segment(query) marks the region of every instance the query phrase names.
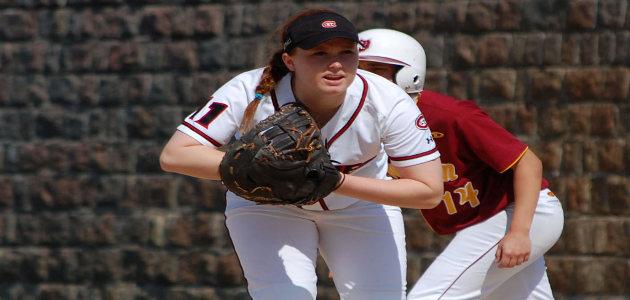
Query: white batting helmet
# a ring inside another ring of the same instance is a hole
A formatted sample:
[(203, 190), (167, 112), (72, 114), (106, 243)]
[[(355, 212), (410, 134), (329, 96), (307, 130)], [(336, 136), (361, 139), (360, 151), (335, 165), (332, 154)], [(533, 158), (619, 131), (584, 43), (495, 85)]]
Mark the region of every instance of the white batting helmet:
[(416, 93), (422, 91), (425, 79), (426, 69), (426, 56), (423, 48), (417, 40), (408, 35), (398, 31), (387, 29), (370, 29), (359, 33), (359, 60), (371, 61), (395, 65), (403, 67), (395, 74), (395, 82), (408, 93)]

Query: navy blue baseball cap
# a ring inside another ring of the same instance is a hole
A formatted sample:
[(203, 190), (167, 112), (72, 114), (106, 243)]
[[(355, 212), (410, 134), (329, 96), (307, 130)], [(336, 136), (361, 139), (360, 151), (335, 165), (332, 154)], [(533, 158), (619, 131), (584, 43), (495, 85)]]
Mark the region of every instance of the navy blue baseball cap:
[(345, 38), (357, 43), (359, 42), (358, 33), (354, 25), (347, 19), (341, 15), (330, 11), (324, 11), (302, 17), (293, 22), (287, 30), (285, 38), (283, 42), (285, 52), (289, 52), (297, 47), (304, 49), (310, 49), (324, 42), (334, 38)]

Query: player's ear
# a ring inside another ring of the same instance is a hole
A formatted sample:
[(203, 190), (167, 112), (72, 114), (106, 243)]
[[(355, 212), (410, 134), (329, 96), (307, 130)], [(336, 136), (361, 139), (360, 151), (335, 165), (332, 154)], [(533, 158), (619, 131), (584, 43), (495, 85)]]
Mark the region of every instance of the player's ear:
[(291, 71), (294, 72), (295, 70), (294, 62), (292, 58), (289, 54), (285, 52), (285, 53), (282, 54), (282, 59), (287, 68)]

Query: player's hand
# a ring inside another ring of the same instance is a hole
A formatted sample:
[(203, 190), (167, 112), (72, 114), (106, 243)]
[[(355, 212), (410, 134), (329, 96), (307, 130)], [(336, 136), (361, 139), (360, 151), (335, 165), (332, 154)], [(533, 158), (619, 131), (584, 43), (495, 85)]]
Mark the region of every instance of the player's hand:
[(524, 231), (509, 231), (499, 243), (497, 251), (495, 256), (496, 260), (495, 260), (500, 268), (511, 268), (520, 265), (529, 260), (531, 249), (531, 241), (529, 237), (529, 233)]

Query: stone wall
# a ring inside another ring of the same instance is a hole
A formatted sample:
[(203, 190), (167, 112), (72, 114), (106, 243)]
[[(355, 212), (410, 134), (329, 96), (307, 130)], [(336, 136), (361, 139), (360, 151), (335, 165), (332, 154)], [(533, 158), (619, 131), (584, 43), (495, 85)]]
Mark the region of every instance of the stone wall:
[[(408, 32), (420, 40), (428, 54), (427, 87), (462, 98), (475, 99), (500, 123), (531, 146), (544, 162), (545, 174), (564, 204), (566, 220), (563, 236), (547, 257), (549, 275), (557, 299), (626, 299), (630, 293), (630, 136), (630, 8), (628, 0), (553, 1), (549, 0), (426, 1), (354, 1), (336, 2), (306, 1), (92, 0), (0, 0), (0, 299), (248, 299), (242, 274), (224, 225), (224, 191), (220, 184), (161, 172), (158, 163), (159, 151), (184, 116), (206, 101), (209, 94), (234, 74), (266, 63), (271, 33), (283, 19), (302, 8), (322, 5), (335, 8), (354, 21), (360, 30), (376, 27), (388, 27)], [(413, 282), (450, 239), (433, 235), (414, 211), (405, 211), (408, 230), (409, 282)], [(337, 299), (324, 264), (320, 261), (320, 299)]]

